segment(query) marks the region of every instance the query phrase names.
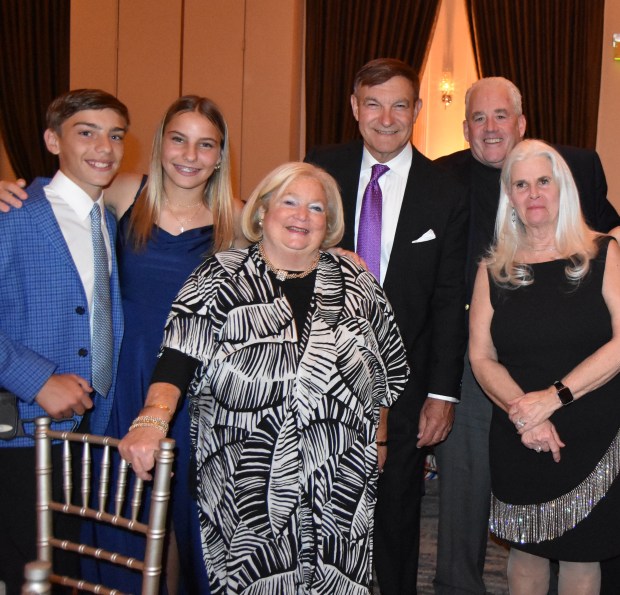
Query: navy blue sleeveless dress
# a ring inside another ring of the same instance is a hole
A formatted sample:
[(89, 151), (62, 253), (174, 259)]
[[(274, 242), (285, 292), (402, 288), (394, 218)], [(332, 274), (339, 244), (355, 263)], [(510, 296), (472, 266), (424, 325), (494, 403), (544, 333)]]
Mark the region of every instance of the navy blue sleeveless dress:
[[(123, 216), (119, 224), (117, 252), (125, 327), (119, 362), (116, 395), (107, 432), (112, 437), (123, 437), (143, 405), (162, 341), (164, 325), (174, 299), (190, 273), (199, 265), (212, 247), (214, 229), (209, 226), (189, 230), (177, 236), (155, 227), (151, 237), (143, 250), (135, 251), (128, 235), (129, 221), (133, 205)], [(195, 481), (192, 465), (187, 402), (180, 403), (168, 435), (176, 440), (176, 454), (172, 487), (171, 513), (179, 551), (181, 567), (181, 593), (194, 594), (209, 594), (208, 580), (203, 560), (197, 506), (192, 485)], [(98, 527), (96, 540), (99, 546), (128, 555), (143, 556), (145, 539), (140, 535), (128, 534), (120, 538), (105, 527)], [(100, 563), (98, 572), (105, 575), (106, 584), (117, 585), (125, 592), (139, 594), (141, 590), (141, 578), (139, 573)], [(140, 518), (147, 519), (148, 510), (143, 510)], [(165, 592), (164, 579), (161, 592)]]

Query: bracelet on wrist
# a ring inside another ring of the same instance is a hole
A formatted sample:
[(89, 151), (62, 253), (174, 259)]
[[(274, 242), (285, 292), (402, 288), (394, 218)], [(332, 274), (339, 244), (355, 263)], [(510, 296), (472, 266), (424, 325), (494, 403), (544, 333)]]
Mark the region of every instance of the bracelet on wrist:
[(377, 446), (386, 446), (388, 445), (388, 441), (386, 440), (377, 440), (376, 443)]
[(133, 421), (129, 429), (130, 432), (137, 428), (145, 427), (149, 427), (157, 429), (162, 432), (165, 437), (168, 433), (169, 427), (169, 423), (162, 419), (157, 417), (151, 416), (137, 416)]
[(171, 417), (173, 416), (174, 412), (168, 405), (161, 403), (154, 403), (146, 405), (142, 408), (146, 409), (149, 408), (154, 408), (166, 411)]

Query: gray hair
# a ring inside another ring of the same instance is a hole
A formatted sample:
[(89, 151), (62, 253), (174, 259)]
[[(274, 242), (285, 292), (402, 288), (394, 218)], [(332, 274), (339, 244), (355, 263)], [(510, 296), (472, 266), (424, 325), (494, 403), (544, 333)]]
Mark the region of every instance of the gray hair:
[(503, 77), (485, 77), (472, 84), (465, 94), (465, 117), (468, 118), (470, 114), (469, 107), (470, 99), (471, 95), (474, 91), (483, 87), (494, 86), (499, 86), (504, 88), (508, 93), (511, 98), (516, 115), (521, 116), (523, 112), (522, 107), (522, 96), (520, 91), (514, 83)]

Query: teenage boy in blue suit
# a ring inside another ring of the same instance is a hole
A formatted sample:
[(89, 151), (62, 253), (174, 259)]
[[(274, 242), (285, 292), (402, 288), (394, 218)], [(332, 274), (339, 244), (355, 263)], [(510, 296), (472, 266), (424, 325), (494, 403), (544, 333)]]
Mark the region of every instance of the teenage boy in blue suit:
[[(83, 89), (69, 92), (54, 100), (48, 109), (44, 140), (49, 151), (58, 156), (60, 167), (52, 180), (37, 178), (27, 190), (30, 197), (22, 207), (0, 217), (0, 380), (6, 402), (15, 397), (20, 420), (17, 435), (0, 440), (0, 580), (5, 582), (8, 595), (20, 592), (24, 563), (36, 558), (33, 418), (47, 414), (56, 420), (51, 426), (55, 429), (76, 429), (102, 434), (107, 425), (113, 399), (118, 357), (123, 327), (117, 266), (114, 252), (116, 225), (114, 218), (102, 207), (103, 188), (111, 182), (120, 165), (129, 118), (126, 106), (113, 96), (100, 90)], [(91, 235), (91, 212), (95, 206), (101, 211), (101, 230), (108, 262), (110, 305), (104, 317), (112, 332), (111, 372), (99, 393), (92, 388), (93, 311), (95, 278), (93, 241)]]

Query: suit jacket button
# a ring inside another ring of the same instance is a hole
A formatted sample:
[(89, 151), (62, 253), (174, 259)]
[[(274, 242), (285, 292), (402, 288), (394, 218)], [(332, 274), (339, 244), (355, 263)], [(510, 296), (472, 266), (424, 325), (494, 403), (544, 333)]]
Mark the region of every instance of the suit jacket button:
[(81, 357), (86, 357), (88, 354), (88, 350), (85, 348), (80, 348), (78, 352), (78, 355)]
[(78, 306), (77, 308), (76, 306), (75, 312), (80, 315), (84, 315), (86, 311), (84, 307), (82, 306)]

